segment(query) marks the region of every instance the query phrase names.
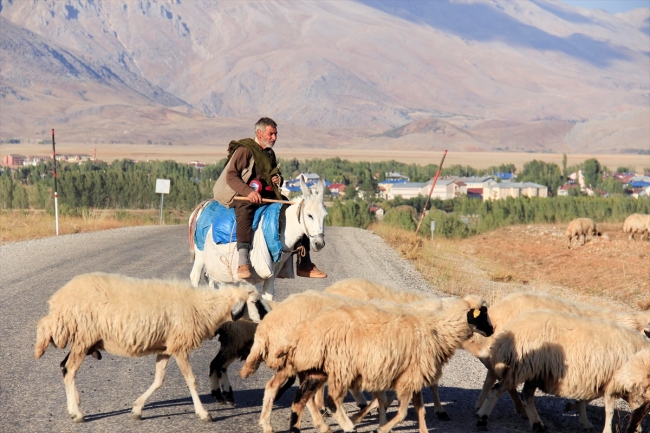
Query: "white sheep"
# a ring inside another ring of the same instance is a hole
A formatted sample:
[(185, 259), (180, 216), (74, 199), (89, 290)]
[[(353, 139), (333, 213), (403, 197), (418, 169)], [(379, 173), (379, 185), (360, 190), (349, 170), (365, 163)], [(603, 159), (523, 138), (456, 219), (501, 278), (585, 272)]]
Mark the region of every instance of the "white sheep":
[(647, 234), (649, 241), (650, 239), (650, 215), (638, 214), (632, 214), (626, 218), (624, 223), (623, 228), (624, 233), (629, 233), (629, 240), (635, 241), (634, 235), (637, 233), (641, 233), (641, 239), (642, 241)]
[[(522, 393), (524, 408), (534, 431), (542, 431), (546, 429), (535, 408), (534, 393), (537, 388), (551, 395), (587, 401), (604, 395), (606, 418), (603, 433), (611, 433), (611, 428), (615, 397), (620, 396), (632, 402), (638, 398), (632, 388), (623, 393), (624, 386), (617, 383), (616, 373), (639, 351), (650, 348), (650, 343), (646, 337), (631, 329), (610, 321), (593, 319), (550, 310), (536, 310), (520, 316), (507, 323), (496, 337), (490, 349), (490, 361), (500, 382), (496, 384), (477, 414), (480, 419), (477, 425), (481, 430), (487, 428), (487, 420), (498, 399), (506, 390), (514, 389), (520, 384), (525, 384)], [(586, 428), (593, 427), (589, 423)]]
[(436, 312), (429, 309), (383, 309), (376, 304), (362, 303), (343, 305), (323, 311), (316, 316), (299, 324), (276, 354), (277, 358), (284, 358), (284, 367), (297, 371), (302, 382), (293, 402), (290, 427), (292, 432), (299, 432), (302, 413), (314, 393), (327, 382), (329, 388), (327, 404), (333, 416), (344, 431), (353, 431), (354, 425), (342, 408), (342, 401), (350, 387), (377, 393), (394, 388), (400, 403), (397, 415), (378, 429), (378, 433), (386, 433), (404, 419), (411, 398), (418, 416), (420, 432), (426, 432), (421, 390), (423, 386), (438, 382), (443, 365), (449, 360), (461, 343), (475, 331), (491, 335), (492, 330), (484, 300), (477, 297), (467, 296), (446, 305)]
[(194, 288), (188, 283), (150, 279), (139, 279), (103, 273), (91, 273), (77, 276), (52, 295), (49, 301), (49, 314), (38, 322), (35, 358), (40, 358), (51, 342), (56, 348), (64, 348), (70, 343), (70, 352), (62, 364), (68, 412), (74, 422), (84, 422), (84, 417), (79, 408), (80, 399), (75, 383), (75, 376), (86, 355), (105, 350), (118, 356), (137, 357), (156, 354), (156, 370), (154, 382), (148, 390), (134, 402), (131, 418), (140, 419), (143, 406), (151, 394), (162, 385), (168, 360), (173, 355), (190, 390), (196, 413), (204, 421), (212, 421), (211, 417), (201, 404), (188, 357), (190, 352), (199, 347), (202, 341), (213, 337), (220, 325), (229, 320), (235, 320), (245, 315), (259, 322), (269, 309), (252, 285), (225, 286), (219, 290)]
[(580, 245), (584, 245), (587, 236), (596, 236), (601, 234), (593, 220), (589, 218), (576, 218), (570, 222), (565, 233), (568, 238), (567, 247), (570, 248), (572, 241), (575, 239), (580, 241)]
[(641, 423), (644, 417), (650, 413), (650, 349), (644, 349), (638, 353), (631, 359), (615, 374), (613, 391), (618, 398), (626, 398), (633, 411), (626, 432), (631, 433), (637, 431), (641, 432)]
[[(430, 293), (426, 293), (402, 290), (395, 290), (371, 281), (359, 278), (351, 278), (336, 282), (324, 290), (325, 292), (339, 295), (362, 301), (379, 300), (384, 300), (397, 303), (410, 303), (435, 298), (437, 297)], [(434, 411), (438, 419), (449, 422), (450, 418), (442, 405), (439, 395), (438, 388), (438, 382), (429, 386), (432, 392), (434, 403)], [(317, 401), (320, 401), (322, 393), (318, 393)], [(388, 400), (386, 403), (391, 404)], [(380, 407), (380, 411), (384, 409)]]
[[(284, 343), (287, 337), (300, 322), (309, 319), (327, 308), (357, 302), (351, 299), (336, 295), (310, 290), (298, 294), (294, 294), (275, 306), (272, 310), (257, 327), (252, 348), (240, 372), (241, 378), (247, 378), (256, 372), (263, 360), (271, 370), (276, 370), (276, 374), (266, 383), (259, 423), (265, 433), (273, 432), (271, 424), (271, 413), (274, 400), (281, 394), (281, 390), (292, 384), (296, 374), (291, 368), (284, 368), (284, 360), (276, 356), (277, 351)], [(326, 425), (317, 408), (311, 401), (309, 408), (316, 426)], [(365, 400), (360, 401), (361, 405), (365, 404)], [(354, 398), (361, 398), (358, 394)]]
[[(650, 311), (622, 311), (579, 303), (575, 303), (543, 293), (517, 292), (508, 295), (490, 306), (490, 317), (496, 333), (488, 339), (476, 334), (463, 343), (463, 348), (478, 358), (488, 369), (481, 393), (474, 408), (478, 411), (497, 379), (492, 368), (489, 349), (498, 334), (510, 321), (523, 314), (538, 309), (549, 309), (602, 320), (613, 320), (623, 325), (634, 329), (641, 333), (650, 326)], [(524, 414), (524, 408), (516, 391), (512, 388), (509, 392), (518, 413)], [(583, 424), (588, 424), (585, 403), (583, 402), (576, 408), (580, 410), (580, 419)]]

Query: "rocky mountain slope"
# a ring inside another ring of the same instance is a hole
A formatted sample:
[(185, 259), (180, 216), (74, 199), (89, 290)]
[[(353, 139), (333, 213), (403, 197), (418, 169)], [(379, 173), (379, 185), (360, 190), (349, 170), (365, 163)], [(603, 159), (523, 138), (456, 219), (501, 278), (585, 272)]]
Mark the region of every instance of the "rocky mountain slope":
[(291, 1), (85, 0), (0, 1), (0, 138), (36, 139), (51, 127), (65, 129), (69, 140), (95, 142), (146, 142), (203, 143), (223, 134), (248, 134), (249, 126), (260, 114), (275, 117), (292, 136), (291, 146), (330, 146), (428, 149), (443, 147), (460, 150), (510, 150), (613, 153), (625, 149), (650, 149), (650, 10), (642, 9), (615, 16), (599, 10), (587, 11), (552, 0), (465, 0), (433, 1), (377, 0), (301, 2)]

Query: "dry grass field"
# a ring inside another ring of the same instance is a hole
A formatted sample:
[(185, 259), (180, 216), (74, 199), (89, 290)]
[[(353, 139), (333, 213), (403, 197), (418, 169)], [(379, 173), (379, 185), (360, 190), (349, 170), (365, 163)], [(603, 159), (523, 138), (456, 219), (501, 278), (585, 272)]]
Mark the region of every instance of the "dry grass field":
[[(160, 218), (158, 210), (86, 210), (79, 216), (73, 216), (59, 215), (59, 234), (63, 235), (113, 229), (123, 227), (159, 224)], [(41, 210), (2, 210), (0, 214), (0, 245), (7, 243), (48, 237), (56, 235), (56, 226), (55, 217)], [(189, 216), (187, 212), (163, 211), (163, 224), (184, 224)]]
[[(182, 163), (197, 161), (213, 163), (226, 156), (227, 140), (223, 139), (221, 145), (168, 146), (160, 145), (96, 144), (96, 159), (110, 162), (116, 159), (127, 158), (137, 160), (172, 160)], [(278, 157), (287, 159), (292, 158), (303, 160), (318, 158), (322, 159), (338, 157), (352, 161), (383, 161), (394, 160), (405, 163), (428, 164), (439, 164), (442, 156), (442, 151), (357, 149), (351, 148), (339, 149), (283, 147), (280, 140), (275, 148)], [(444, 165), (448, 167), (455, 164), (466, 165), (479, 169), (512, 162), (520, 171), (525, 163), (535, 159), (562, 165), (563, 154), (538, 153), (492, 152), (448, 152)], [(609, 154), (568, 154), (567, 159), (568, 166), (578, 164), (589, 158), (597, 158), (600, 163), (613, 170), (620, 166), (627, 166), (639, 171), (650, 166), (650, 155)], [(0, 149), (0, 157), (10, 154), (16, 154), (47, 157), (52, 155), (51, 145), (27, 144), (1, 144)], [(56, 149), (58, 154), (86, 154), (93, 155), (95, 149), (94, 145), (69, 143), (57, 142)]]
[(610, 237), (610, 241), (599, 239), (588, 242), (582, 247), (566, 248), (564, 233), (566, 226), (554, 225), (523, 225), (507, 227), (463, 240), (436, 239), (432, 240), (416, 236), (412, 233), (382, 225), (376, 225), (370, 228), (384, 238), (386, 242), (415, 264), (418, 270), (439, 289), (450, 294), (481, 293), (492, 303), (513, 291), (524, 290), (547, 292), (569, 299), (632, 308), (650, 308), (650, 242), (644, 241), (630, 242), (624, 235), (621, 224), (606, 224), (601, 227)]

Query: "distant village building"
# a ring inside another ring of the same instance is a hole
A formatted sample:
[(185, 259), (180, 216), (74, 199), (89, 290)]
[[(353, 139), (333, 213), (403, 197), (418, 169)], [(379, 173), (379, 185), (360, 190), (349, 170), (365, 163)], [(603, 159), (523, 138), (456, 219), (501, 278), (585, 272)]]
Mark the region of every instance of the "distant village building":
[(344, 196), (345, 194), (346, 185), (339, 183), (331, 183), (328, 188), (330, 192), (331, 196), (335, 197), (338, 196)]
[(2, 162), (2, 166), (22, 166), (27, 157), (22, 155), (14, 154), (4, 155)]
[(483, 201), (505, 199), (508, 197), (516, 198), (521, 196), (536, 197), (548, 197), (548, 188), (545, 186), (528, 182), (519, 183), (507, 182), (500, 183), (496, 183), (493, 185), (488, 186), (483, 189)]
[(395, 172), (385, 172), (384, 174), (386, 179), (382, 182), (392, 183), (405, 182), (409, 182), (409, 178), (408, 176), (404, 176), (399, 173)]
[(476, 176), (468, 177), (452, 176), (448, 176), (447, 178), (456, 180), (456, 181), (464, 183), (468, 189), (471, 188), (473, 189), (478, 188), (484, 188), (488, 186), (496, 184), (498, 182), (491, 176)]

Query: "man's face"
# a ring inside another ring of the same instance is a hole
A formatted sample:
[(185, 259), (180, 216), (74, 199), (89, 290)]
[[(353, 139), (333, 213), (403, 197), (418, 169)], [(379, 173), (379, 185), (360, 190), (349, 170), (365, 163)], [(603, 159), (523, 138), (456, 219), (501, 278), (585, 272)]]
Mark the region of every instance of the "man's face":
[(277, 130), (272, 126), (267, 126), (264, 131), (256, 130), (256, 134), (257, 140), (260, 146), (265, 149), (268, 148), (272, 148), (277, 138)]

